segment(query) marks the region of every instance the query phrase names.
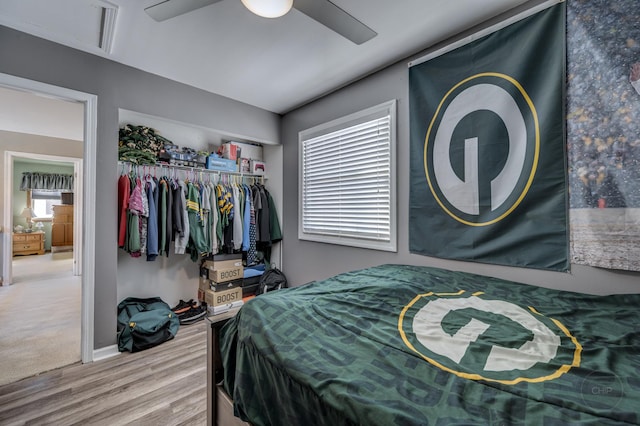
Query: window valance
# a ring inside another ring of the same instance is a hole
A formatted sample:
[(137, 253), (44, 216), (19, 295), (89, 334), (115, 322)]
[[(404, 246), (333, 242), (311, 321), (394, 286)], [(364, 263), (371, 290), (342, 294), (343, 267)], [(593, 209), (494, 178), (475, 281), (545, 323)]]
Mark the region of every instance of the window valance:
[(74, 188), (74, 176), (70, 174), (42, 173), (38, 172), (23, 172), (23, 175), (20, 190), (25, 191), (30, 189), (35, 190), (67, 191), (72, 192)]

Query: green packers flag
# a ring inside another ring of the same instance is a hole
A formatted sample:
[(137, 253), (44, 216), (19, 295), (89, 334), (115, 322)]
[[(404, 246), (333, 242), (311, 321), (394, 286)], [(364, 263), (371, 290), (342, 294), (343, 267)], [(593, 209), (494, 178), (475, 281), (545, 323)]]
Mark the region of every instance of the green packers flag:
[(411, 140), (410, 201), (410, 252), (444, 258), (555, 270), (568, 270), (568, 246), (564, 114), (565, 34), (565, 6), (563, 2), (456, 49), (410, 68), (410, 124)]

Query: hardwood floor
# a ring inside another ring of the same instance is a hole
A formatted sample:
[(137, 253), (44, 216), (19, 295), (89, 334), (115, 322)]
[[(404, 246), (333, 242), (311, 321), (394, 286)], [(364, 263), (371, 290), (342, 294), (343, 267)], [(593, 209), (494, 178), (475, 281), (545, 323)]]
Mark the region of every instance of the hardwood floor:
[(75, 364), (0, 387), (0, 425), (7, 425), (178, 425), (206, 425), (206, 320), (191, 325), (181, 326), (176, 338), (148, 350), (136, 353), (124, 353), (112, 358), (87, 364)]

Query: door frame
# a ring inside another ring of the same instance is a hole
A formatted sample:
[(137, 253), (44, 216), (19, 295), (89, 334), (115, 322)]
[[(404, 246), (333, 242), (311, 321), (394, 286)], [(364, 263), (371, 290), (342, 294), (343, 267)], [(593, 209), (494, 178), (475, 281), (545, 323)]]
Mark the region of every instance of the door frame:
[[(73, 227), (79, 238), (74, 240), (74, 256), (78, 255), (78, 270), (82, 273), (81, 340), (81, 359), (83, 363), (92, 362), (94, 354), (94, 313), (95, 257), (95, 213), (96, 165), (97, 133), (97, 96), (95, 95), (18, 77), (12, 75), (0, 73), (0, 85), (7, 88), (66, 101), (83, 103), (84, 107), (84, 140), (83, 159), (80, 163), (78, 172), (84, 178), (75, 180), (80, 181), (79, 194), (82, 200), (81, 209), (75, 209), (74, 220), (81, 214), (83, 225), (81, 230), (78, 221)], [(3, 276), (10, 276), (11, 268), (12, 238), (11, 240), (12, 222), (11, 199), (7, 204), (7, 200), (11, 195), (4, 188), (4, 210), (2, 251), (3, 255)], [(9, 168), (13, 171), (13, 161), (11, 167), (5, 167), (5, 183), (14, 180), (12, 175), (7, 176)]]

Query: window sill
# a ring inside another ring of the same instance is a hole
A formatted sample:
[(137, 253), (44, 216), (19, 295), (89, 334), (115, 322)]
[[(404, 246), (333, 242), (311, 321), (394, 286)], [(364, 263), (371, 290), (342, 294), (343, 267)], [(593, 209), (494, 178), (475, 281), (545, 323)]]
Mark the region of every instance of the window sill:
[(53, 217), (39, 217), (37, 218), (32, 218), (32, 222), (36, 223), (39, 222), (52, 222)]

